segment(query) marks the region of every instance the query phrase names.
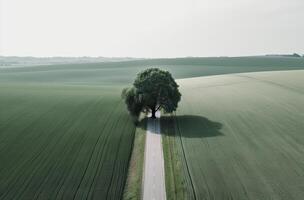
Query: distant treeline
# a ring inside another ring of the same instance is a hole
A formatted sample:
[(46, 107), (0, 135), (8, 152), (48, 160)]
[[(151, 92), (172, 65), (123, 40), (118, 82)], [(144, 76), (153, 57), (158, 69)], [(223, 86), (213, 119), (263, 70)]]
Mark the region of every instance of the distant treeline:
[(303, 55), (301, 55), (297, 53), (292, 53), (294, 54), (269, 54), (265, 56), (270, 56), (285, 57), (304, 57), (304, 53)]
[(123, 57), (93, 57), (28, 57), (8, 56), (0, 56), (0, 66), (28, 66), (47, 65), (62, 64), (83, 63), (93, 63), (104, 62), (125, 61), (134, 60), (133, 58)]

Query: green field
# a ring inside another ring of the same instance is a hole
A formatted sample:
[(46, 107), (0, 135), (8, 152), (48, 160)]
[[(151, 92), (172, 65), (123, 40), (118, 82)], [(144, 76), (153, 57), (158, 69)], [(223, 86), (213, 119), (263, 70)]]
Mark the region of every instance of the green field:
[(169, 199), (193, 198), (200, 199), (295, 199), (303, 199), (304, 193), (304, 131), (304, 71), (266, 72), (225, 75), (186, 79), (177, 81), (181, 86), (182, 100), (175, 117), (165, 117), (162, 123), (164, 138), (166, 161), (166, 173), (181, 174), (180, 178), (168, 175), (166, 183), (171, 185), (167, 189)]
[[(145, 68), (157, 66), (171, 71), (176, 78), (184, 78), (241, 72), (304, 69), (304, 59), (295, 58), (249, 57), (247, 58), (196, 58), (174, 59), (160, 59), (81, 64), (73, 64), (9, 68), (0, 69), (0, 199), (86, 199), (121, 199), (124, 191), (135, 132), (135, 128), (120, 97), (121, 89), (131, 84), (137, 73)], [(185, 109), (189, 112), (195, 108), (187, 108), (187, 98), (192, 93), (182, 87), (183, 98), (179, 113), (183, 113)], [(229, 115), (228, 108), (215, 107), (213, 113), (210, 106), (209, 112), (214, 114), (222, 111), (223, 115)], [(193, 106), (201, 102), (209, 101), (212, 95), (208, 98), (199, 98), (195, 95)], [(297, 127), (289, 127), (292, 134), (296, 136)], [(243, 102), (245, 97), (241, 96), (238, 101)], [(257, 121), (252, 120), (252, 126), (256, 126)], [(199, 94), (205, 97), (205, 89)], [(138, 189), (134, 189), (134, 194), (138, 193)], [(288, 104), (285, 109), (292, 109)], [(243, 80), (248, 78), (238, 77)], [(295, 117), (298, 112), (290, 117)], [(239, 126), (245, 126), (241, 122)], [(223, 79), (223, 84), (227, 83)], [(237, 100), (236, 95), (233, 100)]]
[(88, 85), (96, 84), (99, 85), (108, 85), (112, 86), (117, 85), (124, 85), (132, 83), (137, 73), (145, 68), (154, 67), (158, 67), (169, 70), (176, 79), (194, 77), (233, 73), (262, 71), (283, 70), (289, 70), (304, 69), (304, 58), (274, 57), (237, 57), (235, 58), (188, 58), (166, 59), (153, 59), (117, 62), (92, 63), (84, 64), (70, 64), (28, 67), (18, 68), (8, 68), (0, 69), (0, 83), (10, 81), (22, 83), (27, 82), (43, 82), (71, 84)]
[(0, 104), (1, 115), (0, 120), (0, 157), (1, 161), (0, 174), (0, 199), (79, 199), (96, 199), (102, 197), (109, 199), (119, 199), (122, 194), (127, 173), (130, 154), (132, 149), (133, 137), (135, 128), (128, 115), (123, 104), (119, 98), (119, 91), (114, 88), (101, 87), (61, 86), (45, 85), (41, 86), (27, 85), (23, 86), (17, 85), (1, 85)]

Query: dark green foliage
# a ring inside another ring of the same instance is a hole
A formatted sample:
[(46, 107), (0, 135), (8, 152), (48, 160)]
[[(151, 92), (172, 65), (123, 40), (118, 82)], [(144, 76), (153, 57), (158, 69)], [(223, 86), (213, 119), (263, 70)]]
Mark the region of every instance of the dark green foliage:
[(132, 87), (133, 88), (124, 88), (122, 92), (122, 97), (124, 100), (130, 113), (133, 118), (134, 122), (137, 123), (137, 120), (143, 107), (143, 106), (140, 100), (137, 98), (136, 93), (136, 89)]
[(152, 117), (155, 118), (155, 112), (161, 109), (168, 113), (175, 111), (181, 98), (181, 95), (177, 87), (179, 87), (169, 72), (156, 68), (151, 68), (145, 70), (138, 74), (133, 84), (133, 87), (129, 89), (125, 89), (121, 92), (130, 113), (134, 116), (138, 116), (141, 111), (152, 111)]

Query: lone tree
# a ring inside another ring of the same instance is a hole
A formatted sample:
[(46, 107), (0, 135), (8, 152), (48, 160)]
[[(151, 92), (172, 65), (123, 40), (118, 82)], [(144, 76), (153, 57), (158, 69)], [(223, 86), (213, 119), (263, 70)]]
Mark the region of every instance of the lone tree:
[(137, 119), (139, 115), (142, 111), (147, 112), (151, 111), (152, 115), (152, 118), (156, 118), (155, 113), (162, 108), (165, 112), (170, 113), (176, 110), (181, 97), (178, 87), (179, 87), (169, 72), (156, 68), (151, 68), (146, 70), (145, 70), (138, 74), (131, 88), (125, 88), (122, 92), (122, 96), (124, 100), (131, 115)]

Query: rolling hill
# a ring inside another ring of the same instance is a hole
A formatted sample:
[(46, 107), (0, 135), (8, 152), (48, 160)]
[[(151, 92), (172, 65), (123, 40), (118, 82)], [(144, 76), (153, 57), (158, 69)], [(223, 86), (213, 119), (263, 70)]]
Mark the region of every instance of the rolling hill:
[[(243, 57), (245, 58), (192, 58), (170, 59), (153, 59), (92, 63), (50, 65), (7, 68), (0, 68), (0, 199), (62, 199), (73, 198), (77, 199), (90, 198), (118, 199), (122, 197), (127, 174), (134, 136), (135, 128), (127, 113), (120, 96), (121, 89), (131, 84), (138, 72), (149, 67), (158, 67), (169, 70), (177, 79), (222, 74), (261, 71), (304, 69), (304, 58), (294, 58)], [(233, 105), (222, 103), (225, 99), (229, 102), (239, 103), (239, 109), (247, 105), (241, 105), (244, 100), (248, 101), (251, 111), (255, 111), (255, 106), (263, 106), (262, 101), (254, 103), (254, 99), (250, 99), (250, 89), (259, 88), (260, 95), (263, 100), (272, 101), (262, 95), (267, 93), (278, 96), (269, 84), (264, 83), (266, 88), (258, 84), (249, 89), (241, 85), (239, 94), (235, 82), (250, 81), (255, 82), (253, 78), (228, 76), (220, 80), (213, 80), (217, 84), (231, 84), (232, 96), (227, 96), (230, 92), (212, 85), (213, 78), (207, 79), (207, 83), (203, 83), (204, 87), (211, 85), (198, 94), (193, 92), (192, 86), (201, 88), (201, 81), (194, 80), (181, 82), (183, 97), (179, 114), (184, 115), (200, 115), (222, 123), (218, 113), (223, 111), (223, 116), (237, 126), (245, 126), (243, 121), (248, 120), (248, 116), (230, 116), (229, 107), (233, 108)], [(296, 122), (290, 122), (294, 127), (288, 126), (293, 136), (301, 143), (301, 138), (297, 132)], [(194, 145), (201, 144), (199, 139), (194, 144), (190, 142), (196, 138), (195, 133), (189, 133), (194, 137), (184, 138), (185, 145)], [(298, 83), (289, 80), (288, 87), (292, 87), (296, 90), (302, 90)], [(251, 130), (260, 126), (258, 118), (253, 118)], [(285, 103), (289, 113), (293, 111), (297, 114), (293, 106)], [(276, 116), (285, 114), (279, 110), (272, 114)], [(203, 152), (205, 147), (197, 147), (198, 152)], [(288, 98), (288, 91), (280, 98)], [(186, 102), (193, 100), (193, 108)], [(276, 144), (285, 143), (281, 138)], [(223, 149), (227, 149), (228, 143), (224, 143)], [(201, 172), (193, 168), (193, 174)], [(295, 159), (298, 155), (294, 148), (289, 151), (295, 151)], [(293, 99), (297, 100), (296, 92), (294, 92)], [(244, 140), (244, 134), (240, 136), (240, 141)], [(284, 115), (281, 119), (291, 120)], [(222, 131), (227, 134), (225, 125)], [(209, 137), (215, 139), (228, 137)], [(272, 108), (263, 107), (262, 111)], [(219, 189), (225, 186), (219, 184)], [(185, 122), (190, 120), (177, 120)], [(211, 93), (217, 90), (219, 93)], [(202, 103), (202, 107), (197, 106)], [(204, 109), (209, 106), (209, 110)]]
[[(166, 162), (167, 181), (169, 197), (173, 199), (278, 199), (292, 199), (299, 200), (303, 198), (304, 175), (304, 137), (303, 133), (304, 127), (304, 70), (299, 71), (286, 71), (247, 73), (183, 79), (177, 81), (181, 86), (182, 100), (177, 112), (174, 116), (163, 117), (162, 126), (165, 135), (164, 139)], [(179, 174), (184, 174), (178, 178), (173, 176)]]

